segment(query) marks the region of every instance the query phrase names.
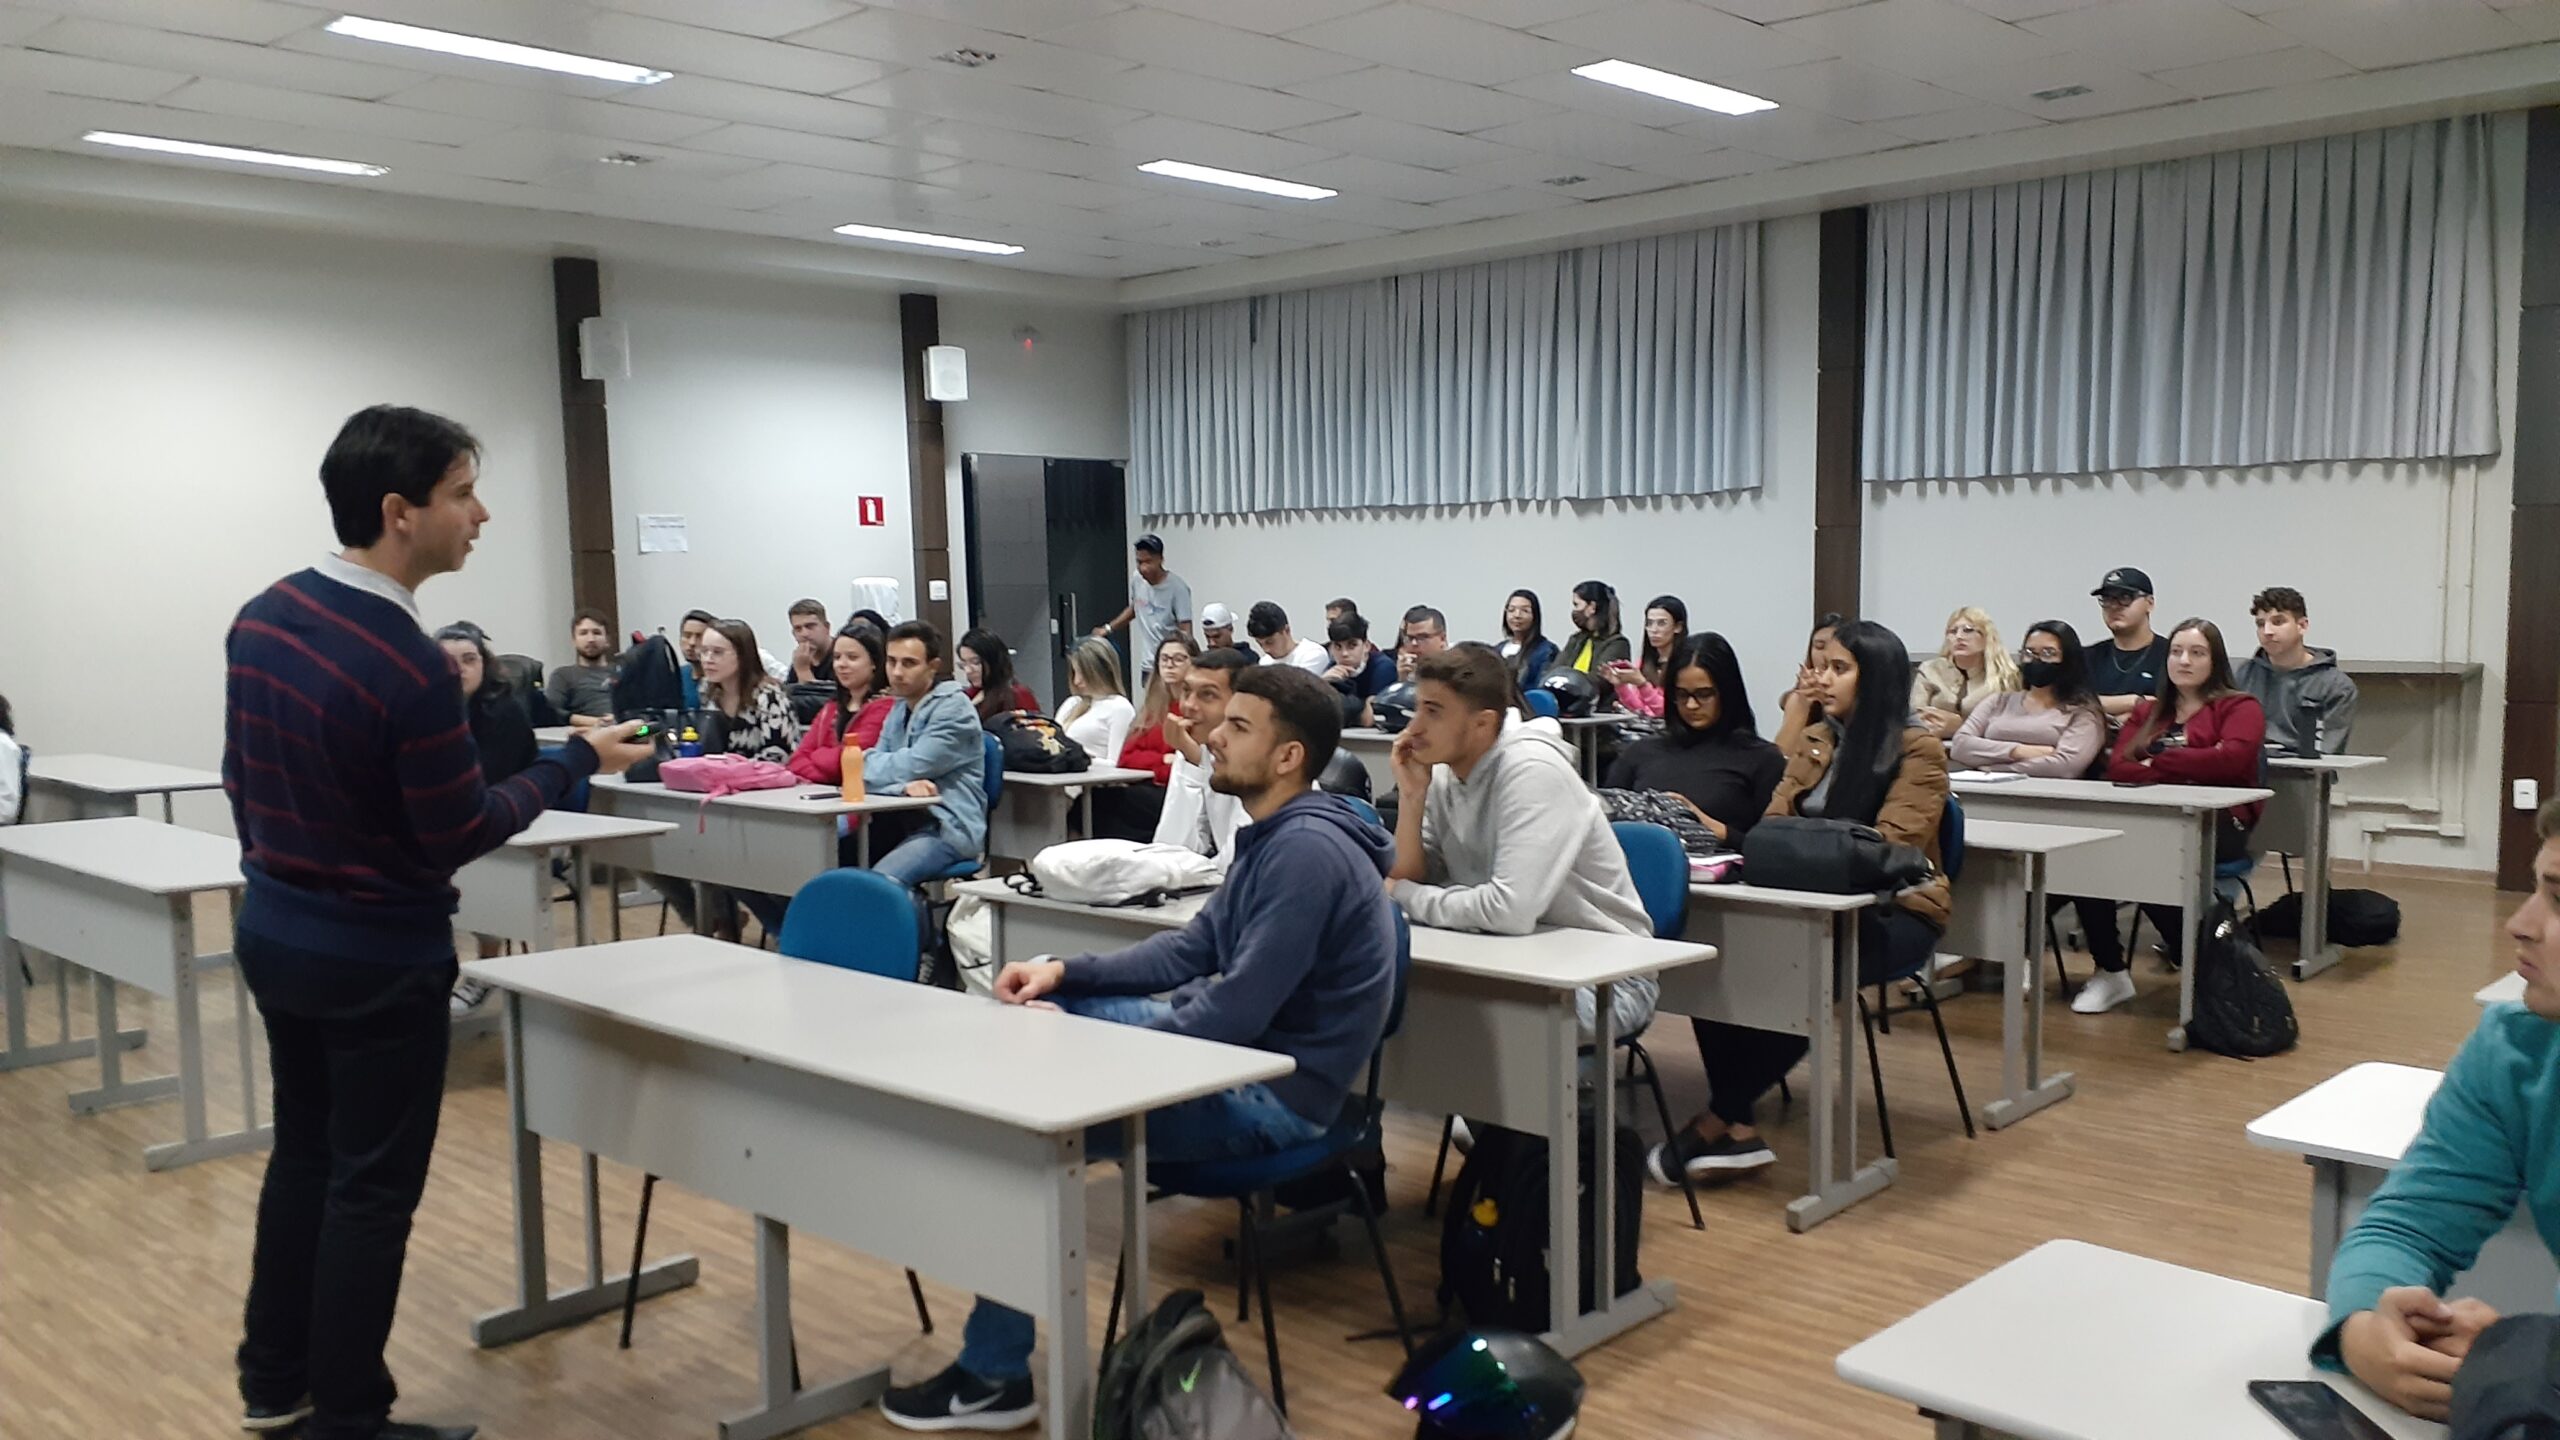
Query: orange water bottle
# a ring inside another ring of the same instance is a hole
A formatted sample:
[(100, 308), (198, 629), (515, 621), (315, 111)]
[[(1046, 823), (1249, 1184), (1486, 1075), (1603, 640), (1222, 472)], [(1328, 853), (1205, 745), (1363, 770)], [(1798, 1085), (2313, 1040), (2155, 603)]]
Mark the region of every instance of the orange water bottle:
[(844, 735), (841, 755), (842, 769), (841, 794), (846, 803), (858, 803), (867, 798), (863, 772), (864, 751), (852, 730), (848, 729)]

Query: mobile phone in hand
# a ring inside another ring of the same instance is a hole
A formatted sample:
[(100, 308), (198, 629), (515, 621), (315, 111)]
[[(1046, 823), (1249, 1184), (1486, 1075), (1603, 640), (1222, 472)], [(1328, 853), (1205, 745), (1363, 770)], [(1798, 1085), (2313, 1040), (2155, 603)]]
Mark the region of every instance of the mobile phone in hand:
[(2391, 1440), (2386, 1432), (2330, 1385), (2319, 1381), (2287, 1381), (2261, 1380), (2249, 1382), (2249, 1395), (2299, 1440)]

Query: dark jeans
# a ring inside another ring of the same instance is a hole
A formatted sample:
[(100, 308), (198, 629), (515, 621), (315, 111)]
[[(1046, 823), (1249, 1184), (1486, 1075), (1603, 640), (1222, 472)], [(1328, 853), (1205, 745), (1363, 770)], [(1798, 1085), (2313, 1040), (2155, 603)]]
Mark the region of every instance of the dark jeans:
[(289, 1406), (307, 1393), (315, 1406), (305, 1440), (356, 1440), (378, 1431), (398, 1393), (384, 1361), (411, 1229), (437, 1134), (449, 1043), (448, 995), (458, 974), (455, 961), (410, 967), (303, 950), (244, 931), (235, 935), (235, 955), (264, 1022), (271, 1064), (275, 1135), (260, 1197), (252, 1271), (237, 1362), (242, 1396), (251, 1405)]
[[(1757, 1102), (1778, 1084), (1811, 1048), (1807, 1038), (1694, 1017), (1691, 1022), (1709, 1086), (1708, 1112), (1730, 1126), (1752, 1126)], [(1862, 911), (1859, 936), (1859, 986), (1866, 987), (1915, 974), (1928, 964), (1942, 932), (1923, 918), (1897, 906), (1886, 905)]]

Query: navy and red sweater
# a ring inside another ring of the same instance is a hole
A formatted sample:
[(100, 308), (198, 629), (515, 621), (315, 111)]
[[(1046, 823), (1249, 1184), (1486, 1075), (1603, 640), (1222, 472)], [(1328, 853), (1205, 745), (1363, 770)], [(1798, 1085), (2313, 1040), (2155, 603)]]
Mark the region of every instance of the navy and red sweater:
[(576, 740), (499, 785), (485, 785), (453, 664), (407, 612), (391, 601), (306, 570), (280, 580), (241, 609), (227, 640), (227, 727), (223, 777), (243, 849), (246, 892), (236, 924), (283, 945), (389, 963), (435, 964), (453, 955), (454, 871), (520, 832), (597, 766), (593, 749)]

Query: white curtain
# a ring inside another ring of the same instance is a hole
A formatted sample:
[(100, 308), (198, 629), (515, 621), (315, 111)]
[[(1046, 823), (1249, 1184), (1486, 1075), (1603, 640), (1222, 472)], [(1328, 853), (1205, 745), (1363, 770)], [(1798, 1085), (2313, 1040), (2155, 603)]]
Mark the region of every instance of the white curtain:
[(1714, 493), (1761, 484), (1759, 226), (1744, 225), (1145, 314), (1130, 324), (1132, 471), (1143, 512), (1208, 514)]
[(2476, 116), (2184, 160), (2064, 176), (1876, 205), (1870, 210), (1863, 476), (1879, 482), (2488, 454), (2497, 448), (2487, 120)]

